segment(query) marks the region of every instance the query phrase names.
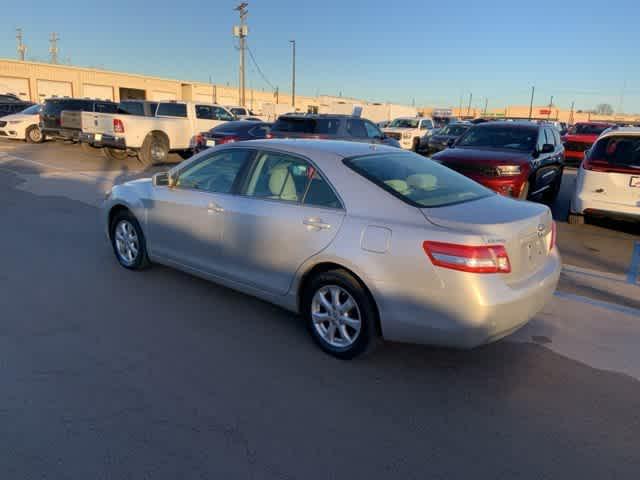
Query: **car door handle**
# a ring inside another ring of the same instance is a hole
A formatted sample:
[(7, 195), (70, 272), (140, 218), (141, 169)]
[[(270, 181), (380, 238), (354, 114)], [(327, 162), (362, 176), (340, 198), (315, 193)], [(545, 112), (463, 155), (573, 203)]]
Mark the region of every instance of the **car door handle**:
[(224, 208), (212, 202), (211, 204), (210, 202), (207, 208), (207, 209), (209, 213), (222, 213), (224, 212)]
[(303, 219), (303, 224), (313, 229), (321, 230), (324, 229), (330, 229), (332, 225), (325, 223), (322, 219), (314, 218), (308, 218), (304, 220)]

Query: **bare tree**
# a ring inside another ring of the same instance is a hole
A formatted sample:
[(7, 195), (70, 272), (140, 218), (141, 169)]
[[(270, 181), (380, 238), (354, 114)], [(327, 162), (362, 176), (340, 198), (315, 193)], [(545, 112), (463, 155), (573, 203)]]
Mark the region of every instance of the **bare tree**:
[(605, 103), (600, 103), (602, 104), (598, 104), (595, 108), (594, 113), (601, 115), (613, 115), (614, 111), (613, 107), (609, 104)]

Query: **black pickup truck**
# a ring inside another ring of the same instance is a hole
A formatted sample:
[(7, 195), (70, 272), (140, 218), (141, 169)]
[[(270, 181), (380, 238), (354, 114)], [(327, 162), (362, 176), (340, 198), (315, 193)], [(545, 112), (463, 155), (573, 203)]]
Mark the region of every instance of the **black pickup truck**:
[(46, 99), (40, 114), (40, 126), (41, 130), (47, 137), (54, 138), (77, 141), (81, 131), (81, 126), (78, 122), (71, 118), (63, 123), (62, 118), (62, 112), (90, 112), (113, 113), (117, 113), (117, 104), (113, 102), (109, 101), (85, 99), (61, 98)]

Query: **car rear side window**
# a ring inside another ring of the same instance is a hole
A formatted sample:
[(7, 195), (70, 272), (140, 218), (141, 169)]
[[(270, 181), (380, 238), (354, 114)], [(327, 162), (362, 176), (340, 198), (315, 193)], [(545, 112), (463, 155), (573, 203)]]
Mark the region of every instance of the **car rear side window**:
[(346, 124), (346, 128), (348, 133), (352, 136), (358, 138), (367, 138), (367, 132), (363, 121), (359, 119), (349, 119)]
[(186, 104), (178, 103), (160, 103), (158, 107), (157, 114), (159, 116), (178, 117), (183, 118), (187, 118), (187, 108)]
[(490, 190), (460, 174), (435, 162), (415, 154), (401, 152), (399, 153), (382, 153), (350, 158), (344, 161), (347, 166), (383, 189), (406, 202), (417, 207), (432, 208), (462, 203), (494, 195)]
[(640, 168), (640, 136), (616, 136), (605, 137), (597, 142), (590, 157), (590, 161), (598, 161), (607, 162), (609, 165), (619, 167)]
[(105, 102), (96, 102), (94, 107), (94, 111), (96, 112), (105, 113), (116, 113), (117, 111), (117, 106), (115, 103)]

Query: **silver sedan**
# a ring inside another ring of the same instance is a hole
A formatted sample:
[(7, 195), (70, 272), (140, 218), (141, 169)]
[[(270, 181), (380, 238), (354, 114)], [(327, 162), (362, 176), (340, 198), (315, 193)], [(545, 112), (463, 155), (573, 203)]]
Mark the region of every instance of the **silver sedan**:
[(387, 147), (349, 142), (302, 140), (265, 140), (231, 144), (207, 150), (170, 170), (148, 179), (133, 181), (114, 187), (104, 203), (104, 225), (118, 262), (127, 269), (141, 269), (153, 262), (168, 265), (268, 301), (301, 314), (314, 340), (324, 351), (341, 358), (351, 358), (370, 349), (380, 339), (464, 348), (470, 348), (500, 339), (524, 325), (549, 301), (558, 283), (561, 262), (555, 243), (555, 225), (547, 206), (504, 198), (448, 168), (415, 154)]

